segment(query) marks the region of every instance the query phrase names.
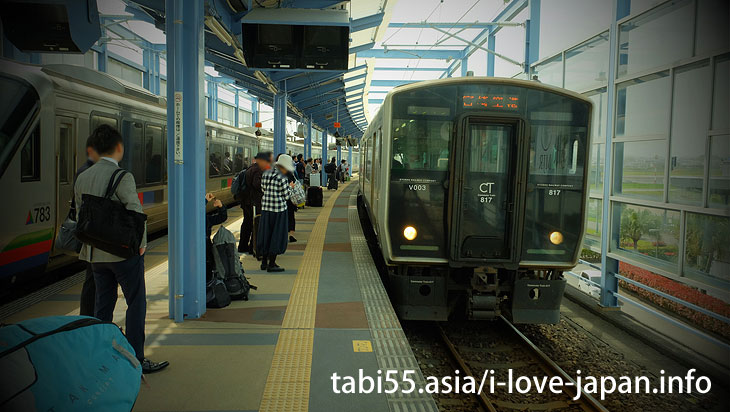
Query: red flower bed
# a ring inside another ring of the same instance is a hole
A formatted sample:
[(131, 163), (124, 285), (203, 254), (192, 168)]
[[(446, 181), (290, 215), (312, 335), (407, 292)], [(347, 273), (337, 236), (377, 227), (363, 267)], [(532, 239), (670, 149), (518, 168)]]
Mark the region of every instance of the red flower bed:
[[(620, 261), (619, 271), (622, 275), (652, 288), (701, 307), (726, 317), (730, 317), (730, 304), (702, 292), (696, 289), (668, 278)], [(630, 291), (655, 304), (683, 318), (691, 323), (730, 339), (730, 325), (719, 320), (657, 295), (644, 289), (630, 284), (624, 281), (620, 281), (621, 288)]]

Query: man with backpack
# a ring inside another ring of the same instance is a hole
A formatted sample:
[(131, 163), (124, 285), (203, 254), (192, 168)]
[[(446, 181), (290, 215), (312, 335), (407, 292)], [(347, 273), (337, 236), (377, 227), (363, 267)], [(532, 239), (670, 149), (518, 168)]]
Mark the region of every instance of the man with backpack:
[(261, 179), (263, 172), (271, 168), (272, 152), (260, 152), (255, 156), (253, 165), (241, 172), (236, 180), (241, 179), (238, 191), (238, 195), (233, 194), (241, 203), (241, 207), (243, 211), (243, 220), (241, 228), (238, 249), (238, 253), (246, 253), (253, 254), (253, 246), (252, 242), (253, 224), (256, 213), (260, 213), (261, 207), (261, 200), (263, 196), (263, 191), (261, 185)]
[[(95, 311), (94, 316), (103, 321), (111, 322), (118, 296), (117, 291), (120, 285), (127, 304), (125, 333), (130, 344), (133, 348), (145, 374), (159, 371), (169, 365), (167, 361), (156, 363), (144, 357), (146, 302), (144, 256), (146, 245), (146, 226), (138, 250), (130, 257), (118, 256), (87, 243), (83, 244), (78, 258), (91, 263), (96, 287)], [(78, 176), (74, 188), (75, 204), (80, 206), (77, 210), (77, 220), (81, 226), (80, 218), (85, 207), (83, 203), (84, 195), (90, 195), (90, 205), (92, 197), (102, 198), (110, 191), (110, 201), (121, 203), (126, 210), (143, 213), (137, 192), (134, 178), (131, 173), (123, 172), (115, 190), (109, 181), (118, 174), (119, 164), (124, 155), (123, 139), (117, 130), (108, 125), (101, 125), (92, 132), (92, 140), (94, 147), (100, 158), (96, 163)], [(114, 226), (112, 221), (107, 229), (111, 238), (104, 240), (113, 243)]]

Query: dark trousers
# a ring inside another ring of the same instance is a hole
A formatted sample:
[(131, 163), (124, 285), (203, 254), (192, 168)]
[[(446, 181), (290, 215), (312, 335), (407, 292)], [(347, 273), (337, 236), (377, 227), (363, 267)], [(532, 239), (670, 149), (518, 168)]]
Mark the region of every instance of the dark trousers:
[(95, 316), (103, 321), (112, 321), (114, 309), (117, 299), (117, 285), (121, 286), (127, 304), (125, 333), (130, 344), (136, 352), (136, 356), (141, 362), (144, 358), (145, 323), (146, 309), (146, 295), (144, 275), (144, 256), (136, 256), (120, 262), (102, 263), (93, 263), (94, 278), (96, 283), (96, 301)]
[(86, 263), (86, 276), (82, 287), (80, 301), (80, 315), (85, 316), (95, 316), (95, 308), (96, 290), (93, 272), (91, 263)]
[(297, 211), (298, 207), (295, 205), (289, 200), (287, 200), (287, 209), (288, 227), (288, 231), (291, 232), (295, 231), (296, 222), (295, 221), (295, 212)]
[(251, 239), (253, 230), (254, 206), (250, 205), (242, 204), (241, 206), (243, 213), (243, 221), (241, 226), (239, 243), (238, 250), (242, 252), (243, 251), (247, 251), (252, 249)]

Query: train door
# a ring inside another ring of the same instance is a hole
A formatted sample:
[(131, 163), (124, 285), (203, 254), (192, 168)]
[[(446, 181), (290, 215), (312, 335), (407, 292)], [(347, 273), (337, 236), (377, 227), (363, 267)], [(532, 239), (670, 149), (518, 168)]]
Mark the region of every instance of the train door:
[(455, 142), (454, 153), (459, 154), (452, 165), (452, 178), (451, 255), (454, 261), (478, 261), (507, 262), (511, 260), (513, 252), (511, 230), (515, 198), (514, 179), (516, 168), (516, 147), (519, 123), (511, 121), (496, 121), (485, 118), (466, 117), (461, 123)]
[(56, 182), (56, 222), (58, 226), (64, 221), (69, 211), (73, 188), (72, 189), (76, 160), (76, 145), (75, 120), (69, 117), (57, 116), (55, 129), (56, 151), (56, 164), (57, 170), (55, 182)]

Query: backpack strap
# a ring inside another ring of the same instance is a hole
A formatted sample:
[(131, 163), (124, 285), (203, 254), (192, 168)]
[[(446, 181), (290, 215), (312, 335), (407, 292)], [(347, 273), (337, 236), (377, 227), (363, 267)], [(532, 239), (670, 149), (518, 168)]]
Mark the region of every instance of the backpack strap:
[(109, 199), (115, 193), (117, 188), (121, 181), (128, 172), (125, 170), (120, 168), (115, 170), (110, 178), (106, 191), (105, 198)]

